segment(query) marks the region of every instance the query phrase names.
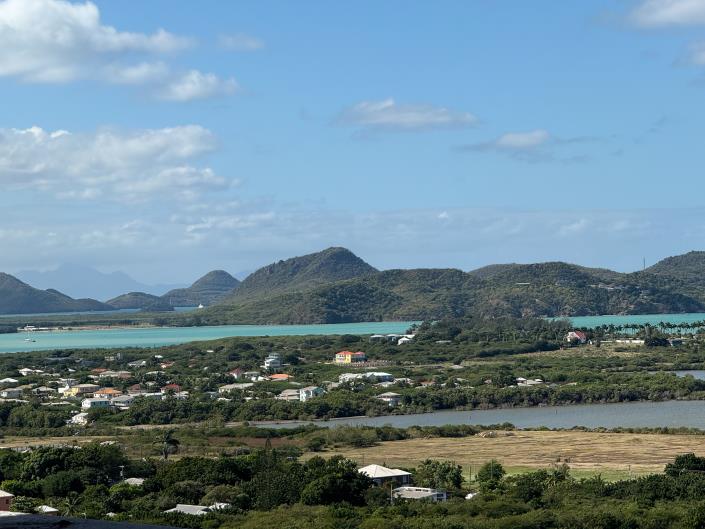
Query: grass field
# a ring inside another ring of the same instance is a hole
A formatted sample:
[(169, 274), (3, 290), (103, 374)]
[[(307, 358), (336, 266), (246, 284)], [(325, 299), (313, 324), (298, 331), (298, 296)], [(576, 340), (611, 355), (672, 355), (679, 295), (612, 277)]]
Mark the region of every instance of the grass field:
[(492, 459), (498, 460), (511, 472), (519, 472), (532, 469), (547, 468), (564, 463), (568, 464), (574, 477), (585, 477), (600, 474), (607, 480), (658, 472), (677, 455), (690, 452), (705, 456), (705, 437), (692, 435), (673, 435), (539, 431), (517, 431), (513, 432), (498, 432), (498, 437), (436, 438), (420, 439), (386, 442), (370, 448), (340, 448), (325, 455), (341, 454), (355, 460), (361, 465), (376, 463), (393, 467), (413, 467), (426, 458), (452, 460), (463, 466), (466, 475), (473, 474), (483, 464)]
[[(549, 468), (566, 463), (575, 477), (587, 477), (598, 474), (609, 480), (660, 472), (676, 455), (692, 452), (705, 457), (705, 436), (615, 433), (601, 433), (570, 431), (499, 431), (495, 437), (431, 438), (386, 442), (367, 448), (341, 447), (316, 454), (306, 453), (304, 459), (320, 455), (328, 457), (339, 454), (357, 461), (360, 466), (375, 463), (393, 467), (413, 467), (427, 458), (452, 460), (463, 466), (466, 477), (471, 477), (481, 465), (492, 459), (498, 460), (511, 474), (541, 468)], [(117, 436), (53, 437), (6, 437), (0, 440), (0, 447), (7, 448), (86, 443), (92, 441), (118, 441), (131, 457), (159, 456), (158, 435), (147, 431), (135, 431)], [(177, 437), (181, 439), (180, 453), (175, 458), (199, 455), (215, 457), (223, 453), (235, 454), (238, 446), (262, 447), (266, 440), (262, 438), (207, 437), (190, 436), (185, 432)], [(270, 441), (274, 447), (281, 446), (301, 445), (301, 441), (274, 438)]]

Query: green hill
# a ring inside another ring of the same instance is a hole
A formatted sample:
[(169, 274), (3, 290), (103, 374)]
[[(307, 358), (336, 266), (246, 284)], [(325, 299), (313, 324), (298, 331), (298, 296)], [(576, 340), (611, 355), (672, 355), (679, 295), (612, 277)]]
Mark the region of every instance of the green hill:
[(378, 271), (345, 248), (333, 247), (320, 252), (292, 258), (274, 263), (264, 267), (251, 274), (242, 282), (234, 293), (226, 298), (223, 302), (237, 302), (254, 299), (290, 292), (299, 292), (309, 290), (320, 285), (359, 277), (373, 274)]
[(121, 295), (106, 302), (107, 304), (116, 309), (139, 309), (150, 312), (154, 312), (173, 311), (173, 307), (165, 300), (157, 296), (141, 292), (132, 292), (130, 293)]
[[(562, 316), (694, 312), (705, 312), (705, 298), (696, 287), (697, 273), (691, 273), (690, 283), (677, 277), (682, 265), (672, 266), (668, 276), (644, 272), (629, 274), (559, 262), (528, 264), (493, 265), (466, 273), (455, 269), (390, 270), (379, 272), (347, 250), (334, 248), (320, 253), (279, 262), (259, 270), (246, 279), (236, 292), (202, 314), (206, 323), (326, 323), (387, 320), (429, 320), (452, 316), (476, 315), (485, 316)], [(698, 265), (690, 259), (686, 262), (693, 271)], [(356, 277), (339, 278), (346, 274)]]
[(216, 270), (210, 272), (196, 281), (189, 288), (176, 289), (169, 291), (161, 297), (166, 303), (173, 307), (197, 306), (201, 304), (208, 306), (224, 298), (235, 290), (240, 285), (240, 281), (228, 273), (222, 270)]
[(68, 312), (99, 311), (113, 310), (111, 306), (92, 299), (74, 299), (53, 289), (43, 290), (36, 289), (12, 276), (4, 273), (0, 273), (0, 314), (22, 314)]

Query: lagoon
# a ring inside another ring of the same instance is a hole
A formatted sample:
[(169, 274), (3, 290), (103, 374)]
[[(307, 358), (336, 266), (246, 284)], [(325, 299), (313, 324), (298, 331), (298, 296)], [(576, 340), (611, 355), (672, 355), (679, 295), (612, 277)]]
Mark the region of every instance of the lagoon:
[[(638, 402), (607, 404), (593, 404), (486, 410), (458, 411), (440, 411), (431, 413), (374, 417), (360, 417), (313, 422), (318, 426), (333, 427), (341, 425), (360, 426), (376, 426), (391, 425), (395, 427), (457, 425), (465, 424), (478, 425), (488, 425), (508, 422), (519, 428), (536, 428), (544, 426), (550, 428), (571, 428), (579, 426), (594, 428), (688, 427), (705, 429), (705, 401), (665, 401), (663, 402)], [(291, 427), (312, 423), (306, 422), (260, 423), (264, 426), (279, 428)]]
[[(181, 327), (119, 328), (114, 329), (25, 332), (13, 334), (0, 334), (0, 353), (79, 348), (103, 348), (154, 347), (240, 336), (280, 336), (313, 335), (370, 334), (403, 334), (414, 322), (369, 322), (363, 323), (305, 325), (248, 325)], [(24, 341), (31, 338), (34, 342)]]
[(657, 325), (661, 322), (677, 324), (682, 323), (689, 324), (691, 323), (705, 321), (705, 313), (685, 313), (681, 314), (656, 314), (634, 315), (612, 315), (590, 316), (571, 317), (565, 318), (571, 321), (574, 326), (580, 328), (594, 328), (603, 325), (615, 325), (638, 324), (642, 325), (646, 324)]

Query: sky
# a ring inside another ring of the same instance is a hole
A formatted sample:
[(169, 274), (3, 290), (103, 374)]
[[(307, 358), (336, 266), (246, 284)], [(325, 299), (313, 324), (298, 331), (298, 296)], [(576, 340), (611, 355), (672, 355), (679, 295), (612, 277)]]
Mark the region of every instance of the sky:
[(630, 272), (668, 256), (705, 247), (705, 0), (468, 1), (412, 2), (399, 0), (343, 2), (313, 1), (122, 1), (0, 0), (0, 271), (13, 272), (79, 262), (106, 271), (123, 270), (139, 280), (152, 283), (189, 282), (210, 269), (223, 269), (240, 274), (279, 259), (344, 245), (378, 268), (453, 267), (466, 270), (493, 263), (562, 260)]

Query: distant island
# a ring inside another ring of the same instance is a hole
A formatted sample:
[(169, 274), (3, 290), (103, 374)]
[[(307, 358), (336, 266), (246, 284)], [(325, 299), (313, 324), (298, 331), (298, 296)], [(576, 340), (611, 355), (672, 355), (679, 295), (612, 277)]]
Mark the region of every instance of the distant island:
[(585, 316), (607, 314), (661, 314), (705, 311), (705, 252), (696, 251), (665, 259), (642, 271), (623, 273), (561, 262), (492, 265), (468, 272), (457, 269), (414, 269), (378, 270), (345, 248), (333, 247), (322, 251), (276, 262), (257, 270), (241, 282), (223, 270), (211, 271), (187, 288), (173, 290), (162, 296), (138, 292), (125, 293), (104, 303), (89, 299), (76, 300), (53, 290), (38, 290), (6, 274), (0, 274), (0, 314), (17, 314), (138, 309), (148, 313), (173, 311), (178, 306), (205, 306), (198, 313), (166, 315), (158, 321), (171, 325), (270, 324), (297, 324), (429, 320), (470, 315), (485, 317), (538, 317)]

